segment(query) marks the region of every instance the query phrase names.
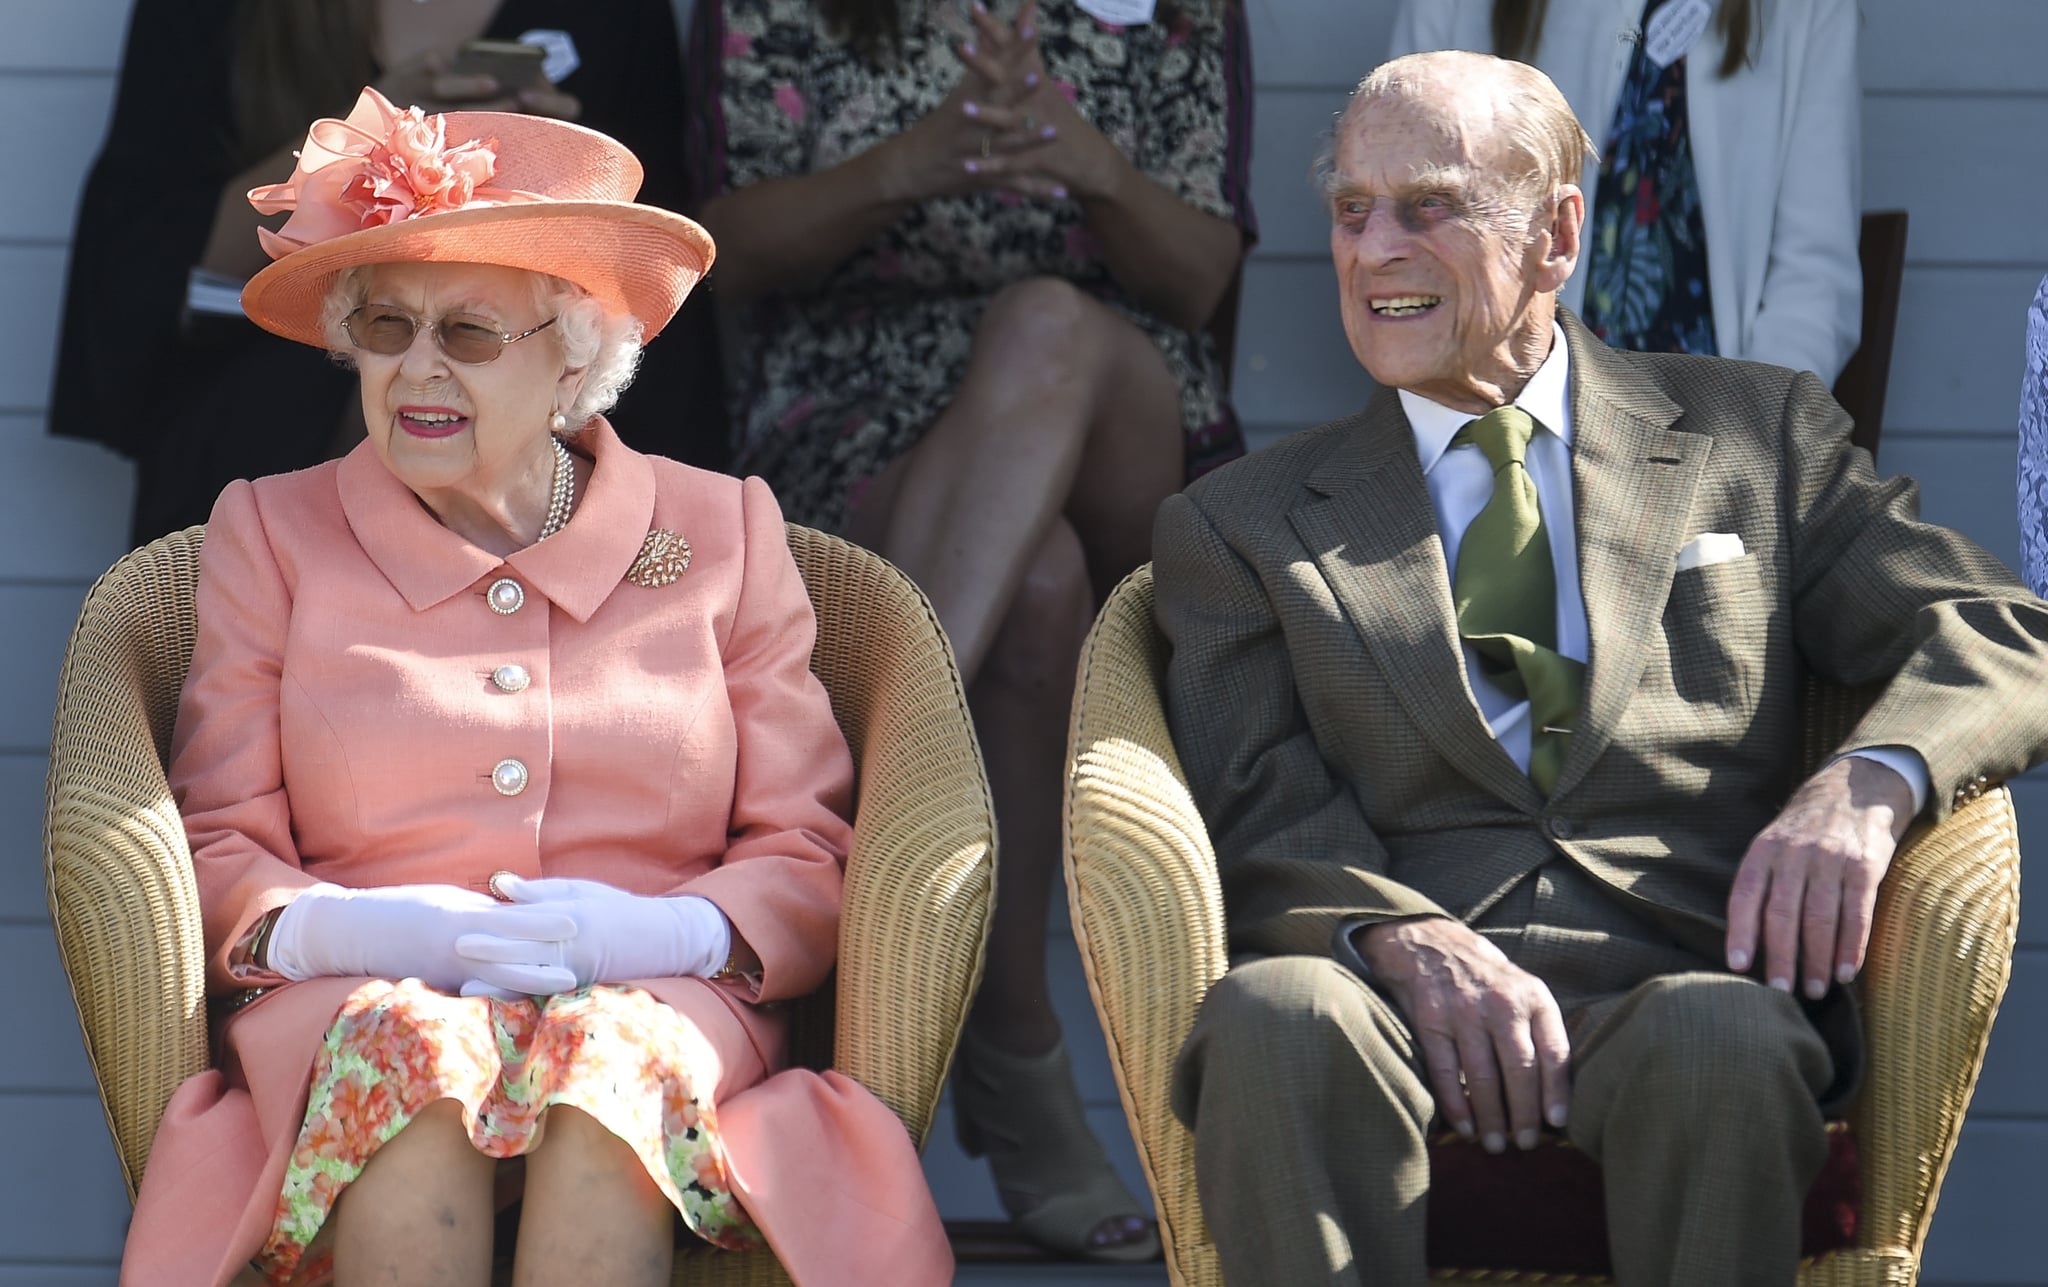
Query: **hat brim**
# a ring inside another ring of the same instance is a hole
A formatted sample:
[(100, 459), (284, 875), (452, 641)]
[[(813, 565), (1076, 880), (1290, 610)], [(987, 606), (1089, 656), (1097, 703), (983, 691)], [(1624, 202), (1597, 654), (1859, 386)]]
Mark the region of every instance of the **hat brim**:
[(649, 340), (671, 320), (687, 295), (712, 264), (715, 252), (710, 235), (690, 218), (656, 207), (613, 201), (546, 201), (450, 211), (374, 227), (314, 244), (270, 263), (249, 280), (242, 294), (243, 311), (257, 324), (279, 336), (324, 349), (331, 345), (320, 324), (323, 304), (337, 274), (358, 266), (405, 262), (488, 264), (559, 276), (585, 289), (612, 311), (630, 313), (642, 322)]

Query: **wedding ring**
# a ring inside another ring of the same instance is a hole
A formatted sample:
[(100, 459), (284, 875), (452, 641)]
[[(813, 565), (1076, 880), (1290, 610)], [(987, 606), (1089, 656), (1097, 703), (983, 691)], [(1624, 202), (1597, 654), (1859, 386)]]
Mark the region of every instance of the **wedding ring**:
[(979, 149), (980, 155), (984, 160), (992, 157), (992, 132), (985, 131), (981, 136)]

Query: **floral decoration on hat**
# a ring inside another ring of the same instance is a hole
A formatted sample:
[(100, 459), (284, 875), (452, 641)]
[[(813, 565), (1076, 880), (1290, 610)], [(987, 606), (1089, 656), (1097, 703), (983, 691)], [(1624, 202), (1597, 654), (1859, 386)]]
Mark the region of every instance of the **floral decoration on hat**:
[(275, 259), (317, 243), (362, 230), (456, 209), (514, 204), (542, 200), (534, 193), (487, 187), (497, 168), (496, 138), (447, 143), (445, 116), (427, 114), (417, 106), (399, 109), (372, 88), (365, 88), (347, 119), (322, 118), (311, 125), (290, 180), (252, 190), (248, 199), (264, 215), (292, 211), (292, 216), (279, 231), (257, 230), (264, 250)]

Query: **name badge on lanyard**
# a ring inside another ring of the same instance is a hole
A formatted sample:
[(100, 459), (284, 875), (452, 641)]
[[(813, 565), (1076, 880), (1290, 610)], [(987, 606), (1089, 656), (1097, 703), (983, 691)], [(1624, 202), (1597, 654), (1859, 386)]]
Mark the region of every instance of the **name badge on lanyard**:
[(1644, 33), (1644, 53), (1660, 68), (1665, 68), (1686, 55), (1703, 31), (1712, 15), (1713, 0), (1669, 0), (1652, 15)]

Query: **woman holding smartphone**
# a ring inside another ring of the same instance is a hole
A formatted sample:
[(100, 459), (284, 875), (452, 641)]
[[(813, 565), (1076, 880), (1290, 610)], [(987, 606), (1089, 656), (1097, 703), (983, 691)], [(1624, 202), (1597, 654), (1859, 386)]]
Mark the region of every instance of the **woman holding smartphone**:
[(965, 673), (1003, 835), (1003, 861), (986, 977), (960, 1046), (954, 1110), (963, 1147), (989, 1157), (1003, 1203), (1023, 1233), (1062, 1253), (1114, 1261), (1155, 1256), (1158, 1236), (1088, 1130), (1045, 984), (1046, 903), (1059, 858), (1060, 775), (1074, 663), (1101, 594), (1149, 555), (1153, 510), (1188, 478), (1243, 451), (1209, 326), (1255, 233), (1247, 192), (1250, 66), (1241, 10), (1227, 0), (1043, 0), (1003, 17), (955, 0), (699, 0), (689, 52), (692, 165), (722, 257), (709, 283), (730, 310), (739, 463), (769, 480), (793, 520), (841, 532), (893, 559), (929, 593)]
[[(101, 442), (137, 461), (131, 540), (137, 543), (204, 520), (221, 488), (232, 479), (304, 468), (347, 449), (363, 434), (348, 375), (317, 352), (270, 336), (235, 313), (215, 317), (188, 307), (188, 280), (200, 268), (231, 289), (264, 265), (246, 192), (290, 168), (307, 120), (344, 114), (366, 82), (398, 102), (428, 109), (506, 110), (576, 121), (622, 139), (645, 166), (640, 201), (679, 210), (688, 200), (674, 118), (681, 109), (679, 40), (667, 0), (615, 0), (602, 6), (528, 0), (135, 0), (112, 123), (79, 205), (50, 417), (51, 433)], [(715, 392), (699, 411), (689, 399), (717, 387), (710, 331), (688, 307), (674, 328), (683, 336), (654, 351), (629, 396), (639, 447), (716, 465), (722, 458)], [(464, 44), (479, 39), (537, 44), (545, 53), (525, 65), (533, 81), (502, 85), (488, 72), (499, 64), (462, 61)], [(249, 410), (280, 404), (304, 411), (287, 427)]]

